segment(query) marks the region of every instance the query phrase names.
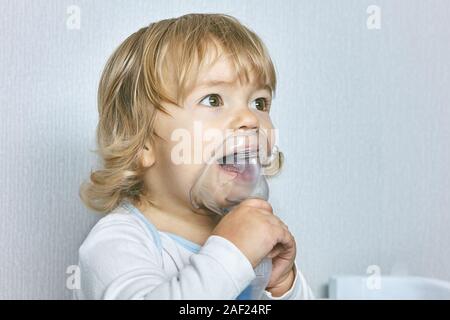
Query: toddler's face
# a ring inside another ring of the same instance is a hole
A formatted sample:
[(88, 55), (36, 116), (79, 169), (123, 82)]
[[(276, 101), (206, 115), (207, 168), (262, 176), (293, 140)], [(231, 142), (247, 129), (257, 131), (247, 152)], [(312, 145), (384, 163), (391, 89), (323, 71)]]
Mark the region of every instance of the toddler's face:
[[(214, 64), (200, 71), (194, 87), (187, 95), (183, 107), (167, 103), (163, 104), (169, 114), (158, 112), (154, 128), (156, 136), (154, 144), (155, 163), (148, 171), (146, 178), (152, 198), (163, 199), (178, 207), (190, 207), (189, 192), (204, 165), (204, 161), (208, 156), (209, 151), (233, 131), (240, 130), (266, 130), (270, 133), (273, 128), (269, 113), (272, 97), (270, 89), (258, 84), (252, 74), (249, 83), (240, 83), (230, 61), (223, 56)], [(274, 137), (269, 135), (269, 147)]]

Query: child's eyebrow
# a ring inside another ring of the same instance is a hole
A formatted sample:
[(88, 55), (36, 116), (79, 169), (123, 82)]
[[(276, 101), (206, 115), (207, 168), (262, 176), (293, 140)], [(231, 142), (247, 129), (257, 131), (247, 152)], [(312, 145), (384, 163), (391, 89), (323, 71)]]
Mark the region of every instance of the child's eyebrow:
[(226, 85), (230, 85), (234, 82), (232, 81), (219, 80), (211, 79), (213, 80), (208, 80), (200, 83), (196, 86), (198, 87), (202, 87), (215, 86)]
[[(216, 79), (211, 79), (213, 80), (209, 80), (199, 83), (197, 86), (197, 88), (203, 87), (216, 86), (222, 86), (220, 85), (229, 86), (231, 85), (235, 82), (233, 81), (228, 81)], [(255, 86), (257, 90), (258, 89), (267, 90), (271, 93), (271, 89), (269, 85), (265, 84), (266, 85), (259, 85)]]

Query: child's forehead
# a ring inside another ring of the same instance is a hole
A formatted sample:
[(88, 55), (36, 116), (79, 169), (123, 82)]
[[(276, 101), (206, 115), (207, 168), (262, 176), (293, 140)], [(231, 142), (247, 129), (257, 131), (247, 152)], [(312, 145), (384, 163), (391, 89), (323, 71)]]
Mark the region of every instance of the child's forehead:
[[(196, 78), (194, 82), (195, 83), (194, 88), (198, 88), (215, 86), (224, 85), (233, 85), (238, 84), (240, 80), (239, 75), (236, 68), (232, 62), (229, 57), (224, 56), (220, 56), (214, 61), (203, 65), (199, 67), (198, 72)], [(249, 74), (249, 81), (248, 81), (250, 85), (263, 85), (260, 83), (260, 79), (257, 79), (254, 73), (250, 71)]]
[[(210, 88), (221, 88), (226, 87), (234, 89), (255, 90), (267, 90), (271, 96), (274, 92), (275, 84), (275, 74), (270, 59), (253, 54), (245, 48), (239, 50), (228, 47), (215, 41), (211, 41), (201, 46), (194, 54), (185, 56), (173, 56), (174, 60), (171, 61), (167, 60), (165, 65), (170, 72), (169, 80), (167, 84), (168, 88), (176, 83), (177, 100), (179, 104), (184, 102), (186, 98), (197, 92)], [(174, 50), (171, 52), (180, 52)]]
[(237, 80), (237, 73), (233, 65), (229, 59), (223, 56), (219, 56), (215, 61), (205, 63), (199, 67), (198, 72), (196, 79), (196, 85), (200, 85), (211, 82), (218, 81), (233, 82)]

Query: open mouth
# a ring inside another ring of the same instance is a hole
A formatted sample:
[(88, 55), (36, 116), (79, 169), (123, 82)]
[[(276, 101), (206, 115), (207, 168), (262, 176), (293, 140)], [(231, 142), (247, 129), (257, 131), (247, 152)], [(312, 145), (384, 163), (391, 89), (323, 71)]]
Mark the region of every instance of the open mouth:
[(258, 165), (259, 167), (258, 159), (256, 155), (257, 151), (247, 149), (240, 152), (236, 152), (226, 155), (221, 158), (217, 160), (220, 169), (228, 173), (236, 176), (236, 178), (246, 181), (254, 180), (258, 171)]

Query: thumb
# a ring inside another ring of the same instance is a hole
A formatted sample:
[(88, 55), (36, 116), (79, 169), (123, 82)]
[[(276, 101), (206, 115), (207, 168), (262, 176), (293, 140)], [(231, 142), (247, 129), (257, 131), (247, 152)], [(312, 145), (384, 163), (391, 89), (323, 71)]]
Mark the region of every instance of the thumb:
[(265, 200), (253, 198), (254, 199), (247, 199), (241, 202), (240, 205), (241, 206), (246, 206), (259, 209), (262, 209), (270, 212), (273, 213), (273, 209), (269, 202), (265, 201)]

